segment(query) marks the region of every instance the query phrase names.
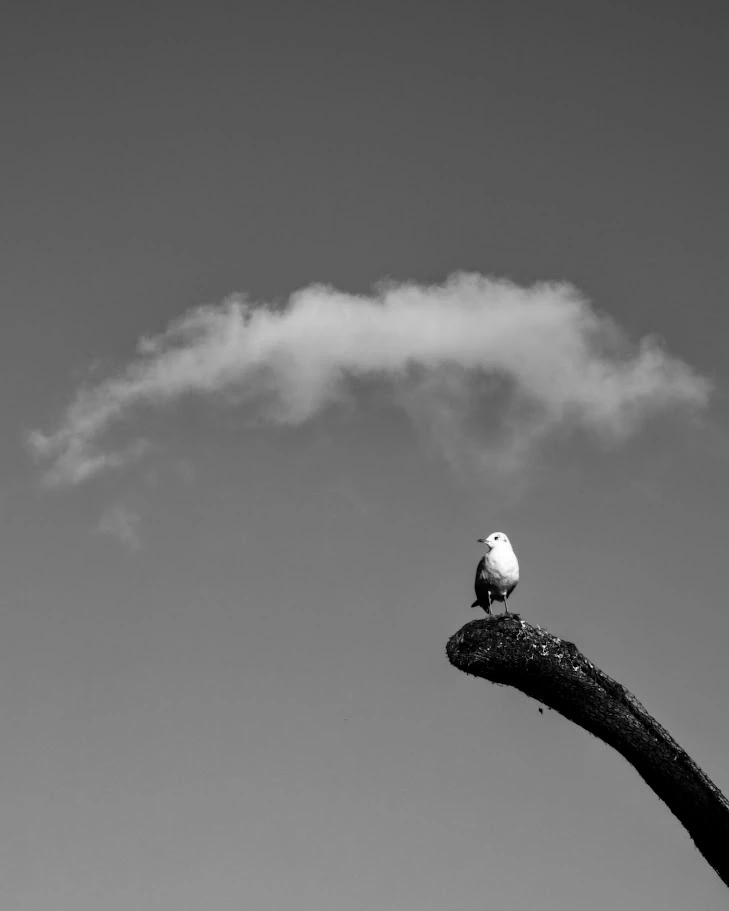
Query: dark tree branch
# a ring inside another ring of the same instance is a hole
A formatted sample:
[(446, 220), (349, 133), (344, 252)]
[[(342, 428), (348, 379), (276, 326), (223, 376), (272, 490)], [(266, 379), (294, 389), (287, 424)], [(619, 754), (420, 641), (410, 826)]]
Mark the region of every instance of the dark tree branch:
[(683, 824), (701, 853), (725, 883), (729, 886), (729, 802), (689, 756), (655, 720), (629, 691), (589, 662), (575, 646), (523, 621), (516, 614), (501, 614), (469, 622), (448, 641), (447, 656), (456, 668), (495, 683), (513, 686), (576, 723), (618, 751), (634, 768)]

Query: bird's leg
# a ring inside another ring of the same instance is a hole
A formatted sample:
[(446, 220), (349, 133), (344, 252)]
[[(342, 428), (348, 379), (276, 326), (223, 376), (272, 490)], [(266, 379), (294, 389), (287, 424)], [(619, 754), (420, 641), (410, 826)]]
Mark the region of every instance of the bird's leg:
[(507, 596), (504, 592), (504, 597), (505, 613), (509, 613)]
[(490, 592), (487, 592), (487, 600), (488, 604), (486, 608), (486, 611), (487, 615), (491, 615), (492, 611), (491, 610), (492, 599), (491, 594)]

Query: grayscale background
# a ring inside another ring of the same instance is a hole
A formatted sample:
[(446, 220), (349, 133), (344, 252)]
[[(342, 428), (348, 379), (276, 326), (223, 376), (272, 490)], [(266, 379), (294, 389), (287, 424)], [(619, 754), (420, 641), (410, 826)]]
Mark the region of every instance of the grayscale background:
[[(416, 911), (478, 908), (660, 911), (725, 908), (727, 892), (678, 823), (623, 759), (593, 738), (520, 694), (460, 675), (444, 657), (446, 639), (469, 619), (478, 537), (500, 529), (510, 535), (523, 566), (512, 609), (578, 645), (594, 663), (628, 686), (724, 791), (729, 790), (729, 614), (726, 609), (728, 240), (727, 8), (723, 2), (477, 2), (210, 3), (20, 4), (4, 8), (0, 38), (2, 102), (0, 287), (2, 368), (0, 654), (0, 905), (10, 911), (278, 911)], [(650, 334), (715, 386), (708, 409), (645, 420), (628, 438), (609, 446), (578, 431), (553, 435), (515, 472), (454, 466), (383, 389), (363, 389), (298, 425), (272, 426), (222, 394), (131, 412), (110, 431), (110, 446), (145, 437), (150, 451), (120, 469), (49, 490), (24, 441), (32, 429), (52, 433), (77, 394), (133, 360), (137, 344), (189, 310), (239, 292), (283, 308), (291, 294), (315, 282), (366, 295), (382, 279), (438, 284), (457, 269), (508, 278), (522, 287), (539, 280), (572, 282), (634, 342)]]

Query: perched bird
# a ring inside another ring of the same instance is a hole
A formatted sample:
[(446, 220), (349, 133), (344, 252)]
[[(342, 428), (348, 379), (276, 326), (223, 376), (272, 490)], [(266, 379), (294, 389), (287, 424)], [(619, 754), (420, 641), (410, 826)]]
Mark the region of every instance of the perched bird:
[(487, 614), (491, 614), (492, 601), (502, 601), (508, 613), (508, 597), (514, 590), (519, 580), (519, 564), (509, 539), (505, 534), (498, 532), (490, 535), (486, 539), (480, 538), (477, 540), (485, 546), (485, 554), (478, 564), (475, 581), (476, 599), (471, 607), (482, 606)]

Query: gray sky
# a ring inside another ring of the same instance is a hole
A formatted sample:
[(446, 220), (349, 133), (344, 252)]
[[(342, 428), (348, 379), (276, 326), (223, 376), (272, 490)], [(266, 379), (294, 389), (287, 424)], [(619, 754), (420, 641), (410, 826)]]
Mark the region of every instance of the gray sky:
[(723, 574), (729, 518), (727, 420), (727, 19), (724, 4), (538, 2), (298, 4), (271, 1), (237, 5), (36, 5), (4, 14), (0, 53), (3, 92), (2, 199), (2, 404), (0, 710), (2, 720), (0, 897), (13, 911), (196, 911), (200, 908), (418, 911), (444, 908), (723, 909), (727, 892), (674, 818), (622, 759), (579, 729), (520, 695), (461, 675), (446, 663), (447, 637), (469, 619), (479, 535), (506, 530), (522, 561), (522, 581), (512, 600), (525, 619), (576, 642), (592, 661), (630, 688), (724, 791), (729, 790), (728, 625)]

